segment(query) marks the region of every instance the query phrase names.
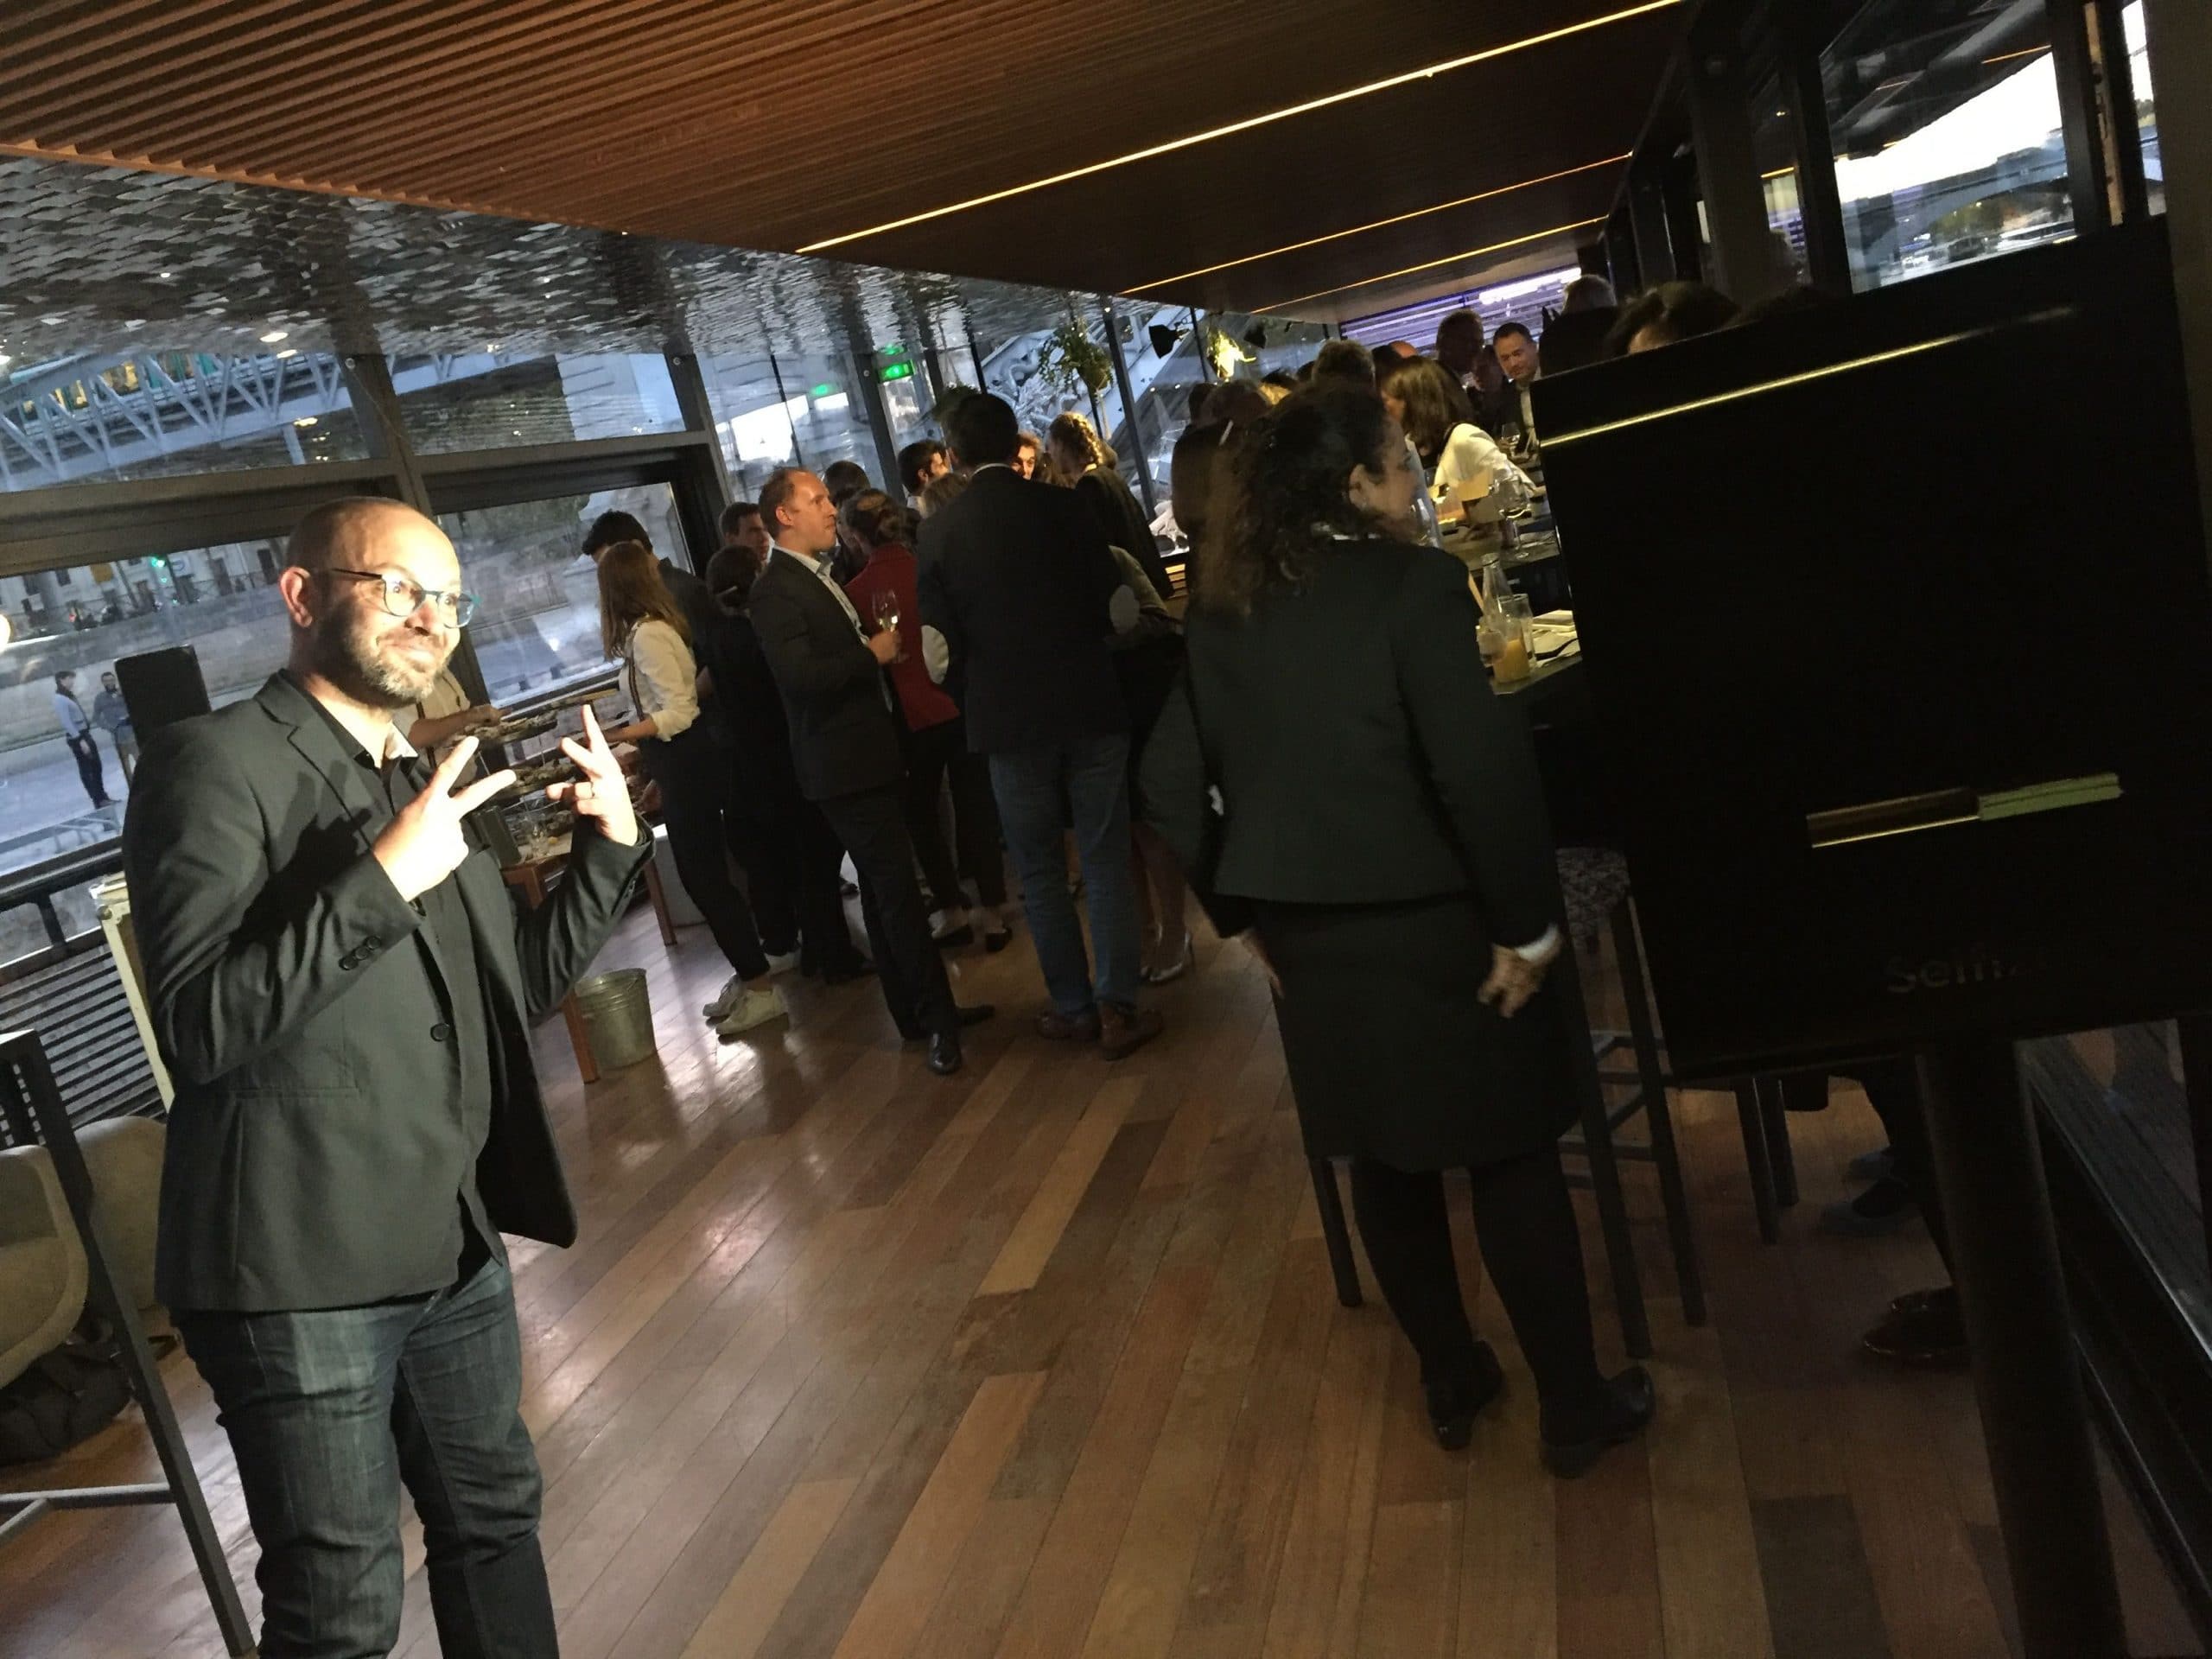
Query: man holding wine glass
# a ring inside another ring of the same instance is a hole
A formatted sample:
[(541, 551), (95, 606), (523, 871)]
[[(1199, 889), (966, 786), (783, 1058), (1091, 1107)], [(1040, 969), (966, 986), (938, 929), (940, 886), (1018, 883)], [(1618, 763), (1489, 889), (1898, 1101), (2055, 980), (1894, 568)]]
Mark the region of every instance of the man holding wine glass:
[(990, 1016), (989, 1008), (956, 1006), (916, 880), (905, 808), (906, 771), (896, 702), (884, 673), (899, 652), (895, 633), (868, 634), (857, 605), (825, 570), (824, 561), (838, 544), (837, 512), (818, 477), (801, 468), (785, 467), (770, 476), (760, 496), (760, 510), (774, 543), (751, 590), (748, 610), (786, 713), (801, 792), (819, 808), (852, 857), (860, 879), (864, 916), (885, 998), (902, 1037), (929, 1043), (928, 1065), (941, 1076), (961, 1069), (963, 1027)]
[[(901, 624), (918, 626), (918, 565), (909, 547), (910, 516), (884, 492), (869, 489), (847, 501), (839, 516), (848, 540), (868, 550), (868, 563), (845, 588), (855, 607), (899, 641), (888, 669), (905, 727), (907, 825), (929, 889), (930, 907), (937, 915), (933, 938), (942, 949), (967, 945), (976, 938), (962, 878), (974, 882), (982, 913), (985, 943), (993, 952), (1005, 948), (1011, 937), (1003, 912), (1007, 897), (995, 810), (987, 767), (969, 753), (965, 725), (956, 701), (930, 678), (921, 652), (912, 648)], [(938, 804), (948, 774), (950, 779), (957, 856), (946, 841)]]

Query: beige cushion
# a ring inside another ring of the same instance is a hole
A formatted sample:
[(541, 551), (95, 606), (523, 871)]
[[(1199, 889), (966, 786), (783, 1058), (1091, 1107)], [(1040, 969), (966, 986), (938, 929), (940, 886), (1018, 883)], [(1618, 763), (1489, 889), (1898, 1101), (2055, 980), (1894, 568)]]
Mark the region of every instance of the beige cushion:
[(58, 1347), (82, 1314), (87, 1287), (87, 1264), (50, 1159), (42, 1147), (0, 1151), (0, 1386), (13, 1381), (35, 1359)]
[(101, 1224), (114, 1260), (111, 1264), (124, 1293), (142, 1313), (155, 1309), (154, 1265), (159, 1192), (165, 1141), (165, 1127), (149, 1119), (126, 1116), (80, 1128), (77, 1135), (99, 1199)]

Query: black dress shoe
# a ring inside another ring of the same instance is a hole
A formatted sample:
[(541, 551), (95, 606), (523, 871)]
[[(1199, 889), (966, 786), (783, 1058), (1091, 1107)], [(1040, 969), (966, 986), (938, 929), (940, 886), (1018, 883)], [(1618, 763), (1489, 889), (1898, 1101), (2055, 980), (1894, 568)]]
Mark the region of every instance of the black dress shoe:
[(820, 976), (825, 985), (834, 988), (856, 982), (874, 974), (875, 969), (872, 963), (861, 957), (850, 963), (833, 966), (823, 969)]
[(1587, 1471), (1605, 1451), (1635, 1438), (1649, 1425), (1656, 1409), (1656, 1395), (1650, 1376), (1642, 1366), (1632, 1366), (1606, 1384), (1608, 1398), (1594, 1413), (1586, 1414), (1561, 1436), (1548, 1423), (1541, 1432), (1541, 1456), (1546, 1467), (1558, 1478), (1574, 1478)]
[(988, 1004), (960, 1006), (956, 1011), (960, 1027), (963, 1028), (976, 1027), (995, 1017), (997, 1011), (995, 1005)]
[(940, 1033), (930, 1038), (926, 1063), (930, 1071), (939, 1077), (949, 1077), (961, 1070), (963, 1059), (960, 1040), (955, 1033)]
[(1429, 1419), (1439, 1446), (1448, 1452), (1463, 1449), (1470, 1443), (1474, 1418), (1503, 1392), (1503, 1373), (1494, 1351), (1486, 1343), (1478, 1343), (1476, 1370), (1469, 1379), (1455, 1382), (1438, 1383), (1424, 1382), (1424, 1395)]
[(932, 937), (932, 943), (941, 950), (957, 949), (971, 945), (976, 938), (973, 925), (963, 924), (961, 927)]
[(987, 953), (993, 954), (1001, 952), (1010, 945), (1013, 935), (1010, 930), (1002, 928), (995, 931), (987, 931), (984, 936), (984, 944)]

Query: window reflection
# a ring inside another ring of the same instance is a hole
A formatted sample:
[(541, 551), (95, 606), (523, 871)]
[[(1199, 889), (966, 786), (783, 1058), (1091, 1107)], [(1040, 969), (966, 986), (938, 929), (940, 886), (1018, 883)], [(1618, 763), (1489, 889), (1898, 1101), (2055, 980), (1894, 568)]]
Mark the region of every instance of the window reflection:
[[(281, 543), (258, 539), (188, 549), (156, 557), (90, 563), (0, 581), (0, 875), (107, 842), (118, 833), (130, 791), (125, 762), (135, 755), (136, 734), (117, 697), (103, 701), (104, 680), (118, 659), (181, 645), (194, 647), (212, 702), (218, 707), (253, 693), (284, 658), (288, 635), (280, 598), (272, 585), (283, 560)], [(22, 908), (0, 914), (0, 963), (44, 945), (37, 912)], [(80, 719), (63, 708), (55, 676), (67, 672)], [(73, 751), (64, 730), (82, 726), (83, 734)]]
[(556, 497), (440, 515), (439, 523), (454, 542), (468, 588), (480, 596), (481, 608), (468, 631), (491, 700), (496, 704), (538, 695), (590, 678), (607, 667), (601, 649), (596, 567), (580, 550), (588, 527), (601, 512), (622, 509), (638, 517), (660, 555), (683, 563), (682, 532), (671, 487), (661, 484)]
[(855, 460), (873, 475), (880, 467), (864, 404), (852, 391), (850, 369), (842, 355), (818, 353), (727, 353), (702, 356), (699, 360), (716, 434), (734, 493), (745, 499), (755, 497), (770, 473), (781, 465), (799, 464), (818, 473), (836, 460)]
[(0, 490), (20, 491), (73, 483), (182, 475), (363, 458), (367, 453), (339, 360), (328, 354), (274, 347), (250, 356), (175, 351), (79, 354), (41, 364), (13, 365), (0, 357)]
[(660, 354), (586, 353), (505, 353), (487, 349), (484, 352), (403, 356), (391, 359), (391, 373), (410, 443), (422, 454), (443, 454), (679, 431), (683, 424), (665, 360)]
[(2018, 8), (1996, 23), (1983, 15), (1934, 17), (1920, 4), (1878, 0), (1849, 22), (1821, 59), (1853, 286), (1872, 289), (2069, 235), (2073, 226), (2058, 89), (2040, 8)]

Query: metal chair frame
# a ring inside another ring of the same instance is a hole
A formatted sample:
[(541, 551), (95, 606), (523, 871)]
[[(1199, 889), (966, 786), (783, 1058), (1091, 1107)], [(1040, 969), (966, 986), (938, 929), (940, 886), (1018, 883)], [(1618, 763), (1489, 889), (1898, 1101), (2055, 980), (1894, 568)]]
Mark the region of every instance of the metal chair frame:
[(226, 1644), (233, 1659), (250, 1659), (256, 1645), (179, 1424), (132, 1299), (123, 1291), (99, 1211), (97, 1195), (47, 1055), (35, 1031), (0, 1034), (0, 1109), (17, 1144), (44, 1146), (52, 1161), (86, 1256), (90, 1307), (108, 1320), (119, 1338), (121, 1363), (143, 1415), (165, 1476), (164, 1481), (0, 1494), (0, 1546), (48, 1514), (67, 1510), (148, 1504), (175, 1506)]

